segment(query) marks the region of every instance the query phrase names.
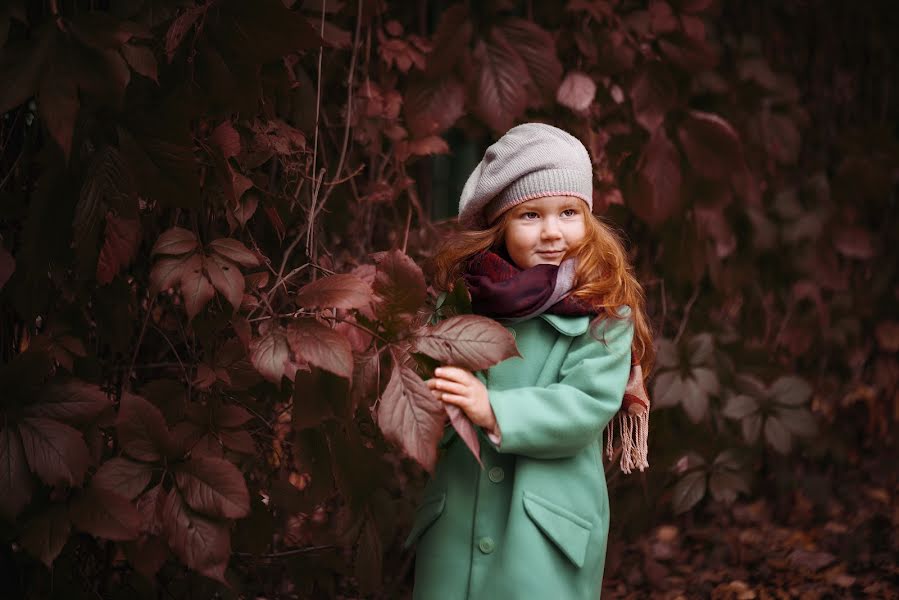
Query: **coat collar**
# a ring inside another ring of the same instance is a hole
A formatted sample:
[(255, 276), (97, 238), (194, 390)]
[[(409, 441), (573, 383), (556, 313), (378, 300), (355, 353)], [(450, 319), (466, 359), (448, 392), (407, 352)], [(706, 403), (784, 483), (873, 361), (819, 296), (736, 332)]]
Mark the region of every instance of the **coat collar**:
[(590, 321), (590, 316), (567, 316), (544, 313), (538, 316), (543, 319), (555, 328), (561, 334), (574, 337), (581, 335), (587, 332)]

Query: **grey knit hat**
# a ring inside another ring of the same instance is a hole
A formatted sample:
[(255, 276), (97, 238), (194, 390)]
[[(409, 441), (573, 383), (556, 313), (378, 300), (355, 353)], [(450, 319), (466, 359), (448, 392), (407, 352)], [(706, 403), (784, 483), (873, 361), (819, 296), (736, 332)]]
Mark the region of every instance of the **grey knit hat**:
[(471, 229), (484, 229), (507, 210), (525, 201), (548, 196), (573, 196), (584, 200), (592, 211), (592, 165), (587, 150), (579, 140), (561, 129), (542, 123), (525, 123), (512, 128), (486, 150), (485, 155), (469, 177), (461, 193), (458, 219), (462, 226)]

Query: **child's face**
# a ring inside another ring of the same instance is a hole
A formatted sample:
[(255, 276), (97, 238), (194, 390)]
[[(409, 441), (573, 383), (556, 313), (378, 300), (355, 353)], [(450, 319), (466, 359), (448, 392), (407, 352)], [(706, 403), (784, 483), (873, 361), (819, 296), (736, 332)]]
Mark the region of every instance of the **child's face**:
[(527, 201), (510, 209), (512, 213), (504, 229), (504, 240), (508, 254), (519, 268), (526, 269), (541, 264), (560, 264), (566, 251), (581, 241), (586, 234), (586, 227), (584, 211), (586, 206), (582, 200), (568, 196), (550, 196)]

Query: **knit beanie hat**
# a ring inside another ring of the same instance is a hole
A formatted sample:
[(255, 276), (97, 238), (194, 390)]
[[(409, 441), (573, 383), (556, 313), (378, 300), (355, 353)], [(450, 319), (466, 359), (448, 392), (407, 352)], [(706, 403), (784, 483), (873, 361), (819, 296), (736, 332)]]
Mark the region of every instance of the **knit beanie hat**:
[(485, 229), (507, 210), (525, 201), (548, 196), (571, 196), (580, 198), (592, 209), (592, 164), (587, 150), (579, 140), (561, 129), (542, 123), (525, 123), (512, 128), (486, 150), (485, 155), (469, 177), (461, 193), (458, 219), (462, 226), (471, 229)]

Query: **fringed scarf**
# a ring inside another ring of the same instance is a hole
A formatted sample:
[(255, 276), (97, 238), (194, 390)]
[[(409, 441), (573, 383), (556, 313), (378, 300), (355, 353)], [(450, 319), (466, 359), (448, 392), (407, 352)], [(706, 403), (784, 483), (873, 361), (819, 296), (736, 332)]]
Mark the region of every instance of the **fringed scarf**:
[[(596, 310), (582, 300), (569, 296), (574, 284), (575, 263), (573, 259), (566, 260), (560, 265), (542, 264), (523, 270), (499, 254), (489, 251), (478, 254), (468, 261), (463, 276), (472, 299), (473, 313), (503, 321), (515, 323), (545, 313), (568, 316), (598, 316)], [(642, 471), (648, 467), (649, 398), (645, 387), (641, 366), (632, 353), (631, 371), (625, 390), (621, 408), (606, 429), (606, 452), (610, 460), (613, 456), (613, 439), (616, 419), (621, 440), (621, 470), (629, 474), (634, 468)]]

